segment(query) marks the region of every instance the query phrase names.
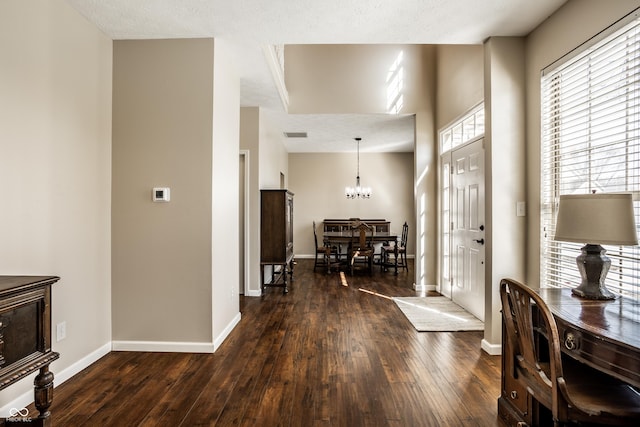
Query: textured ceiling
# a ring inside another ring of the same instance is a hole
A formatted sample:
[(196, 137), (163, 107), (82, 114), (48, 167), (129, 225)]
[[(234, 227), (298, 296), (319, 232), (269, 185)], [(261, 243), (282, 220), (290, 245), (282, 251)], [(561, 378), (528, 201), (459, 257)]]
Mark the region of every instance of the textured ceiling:
[[(274, 0), (66, 0), (71, 5), (112, 39), (131, 39), (213, 37), (225, 40), (233, 49), (241, 78), (241, 105), (265, 107), (285, 131), (315, 129), (315, 140), (286, 140), (285, 145), (290, 152), (344, 151), (345, 141), (357, 136), (363, 137), (361, 151), (410, 151), (413, 144), (413, 132), (403, 127), (414, 125), (411, 117), (347, 115), (287, 115), (284, 111), (262, 51), (262, 46), (270, 44), (385, 44), (481, 44), (488, 36), (519, 36), (527, 34), (567, 0)], [(370, 140), (367, 148), (367, 134)]]

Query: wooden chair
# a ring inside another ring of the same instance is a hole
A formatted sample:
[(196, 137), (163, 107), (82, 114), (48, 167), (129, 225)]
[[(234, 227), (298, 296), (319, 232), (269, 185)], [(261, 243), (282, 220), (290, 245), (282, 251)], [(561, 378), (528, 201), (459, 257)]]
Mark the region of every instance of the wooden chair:
[[(381, 264), (383, 271), (387, 271), (389, 267), (395, 267), (395, 274), (398, 274), (398, 267), (405, 269), (408, 273), (408, 265), (406, 257), (406, 248), (408, 236), (408, 225), (406, 221), (403, 225), (401, 237), (399, 242), (395, 242), (394, 245), (386, 244), (381, 247)], [(389, 256), (389, 255), (393, 255), (394, 259), (392, 263)], [(396, 244), (397, 246), (397, 253), (396, 250)]]
[[(558, 329), (552, 313), (542, 298), (530, 288), (510, 279), (503, 279), (500, 284), (500, 292), (503, 318), (508, 342), (513, 350), (513, 354), (502, 355), (510, 358), (514, 361), (514, 376), (538, 402), (548, 408), (552, 414), (554, 426), (560, 426), (575, 422), (608, 425), (640, 426), (640, 394), (629, 385), (566, 356), (562, 355)], [(537, 345), (541, 336), (545, 336), (549, 346)], [(535, 304), (537, 310), (539, 321), (535, 323), (532, 309)]]
[(332, 247), (328, 245), (319, 245), (317, 235), (316, 224), (313, 220), (313, 229), (315, 246), (316, 248), (314, 266), (314, 272), (318, 266), (326, 267), (328, 273), (330, 272), (332, 263), (331, 258), (333, 255), (335, 258), (334, 264), (339, 261), (338, 255), (339, 256), (337, 247)]
[(353, 275), (356, 264), (363, 264), (368, 270), (371, 275), (373, 272), (373, 259), (374, 255), (373, 236), (373, 228), (365, 223), (360, 221), (354, 221), (351, 226), (351, 237), (349, 247), (348, 257), (351, 275)]

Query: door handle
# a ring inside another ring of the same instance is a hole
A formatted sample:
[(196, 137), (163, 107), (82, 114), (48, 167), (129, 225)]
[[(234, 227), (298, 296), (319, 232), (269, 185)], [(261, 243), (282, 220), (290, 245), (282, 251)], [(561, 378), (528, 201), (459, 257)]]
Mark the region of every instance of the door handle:
[(484, 245), (484, 238), (480, 238), (482, 239), (474, 239), (474, 241), (482, 245)]

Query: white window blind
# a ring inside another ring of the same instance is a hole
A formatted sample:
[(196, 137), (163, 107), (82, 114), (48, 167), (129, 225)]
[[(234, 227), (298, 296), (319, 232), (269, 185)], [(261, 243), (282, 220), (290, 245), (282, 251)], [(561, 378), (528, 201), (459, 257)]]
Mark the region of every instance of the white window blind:
[[(541, 81), (542, 130), (541, 233), (541, 278), (543, 285), (574, 287), (581, 282), (575, 261), (582, 245), (571, 243), (554, 241), (556, 216), (559, 196), (565, 194), (583, 194), (591, 192), (633, 192), (636, 226), (640, 225), (640, 108), (640, 21), (637, 16), (634, 20), (583, 52), (550, 71), (545, 71)], [(611, 267), (607, 276), (607, 288), (614, 292), (640, 300), (640, 248), (636, 246), (604, 246), (611, 261)]]

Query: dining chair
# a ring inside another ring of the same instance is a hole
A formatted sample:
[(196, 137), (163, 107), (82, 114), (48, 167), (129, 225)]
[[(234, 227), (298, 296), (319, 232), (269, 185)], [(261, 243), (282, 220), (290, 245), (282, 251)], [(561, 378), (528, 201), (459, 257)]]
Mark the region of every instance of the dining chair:
[(357, 264), (363, 264), (368, 270), (371, 275), (373, 272), (373, 259), (374, 255), (373, 236), (373, 228), (364, 222), (360, 221), (354, 221), (351, 225), (351, 237), (349, 245), (349, 263), (351, 276), (353, 274)]
[[(551, 411), (554, 426), (561, 426), (573, 423), (587, 423), (599, 425), (620, 425), (625, 426), (640, 425), (640, 393), (630, 385), (584, 364), (562, 353), (558, 329), (555, 319), (545, 301), (532, 289), (514, 280), (504, 278), (500, 283), (500, 294), (502, 306), (502, 313), (506, 336), (513, 353), (502, 356), (512, 358), (516, 380), (524, 386), (532, 397)], [(542, 338), (548, 345), (538, 345)], [(534, 318), (534, 306), (538, 315)]]
[[(408, 265), (406, 257), (406, 248), (408, 237), (408, 225), (406, 221), (402, 228), (402, 232), (400, 240), (394, 243), (393, 245), (388, 243), (381, 247), (381, 264), (383, 271), (388, 271), (388, 267), (395, 267), (395, 274), (398, 274), (398, 267), (402, 268), (408, 272)], [(394, 256), (393, 263), (390, 258), (390, 255)], [(396, 244), (397, 246), (397, 253), (396, 250)]]
[(339, 256), (337, 247), (333, 247), (325, 244), (319, 245), (317, 235), (316, 224), (313, 220), (313, 227), (314, 241), (316, 249), (315, 251), (314, 272), (318, 266), (326, 267), (329, 274), (332, 262), (331, 257), (334, 255), (335, 259), (334, 263), (339, 261), (338, 256)]

